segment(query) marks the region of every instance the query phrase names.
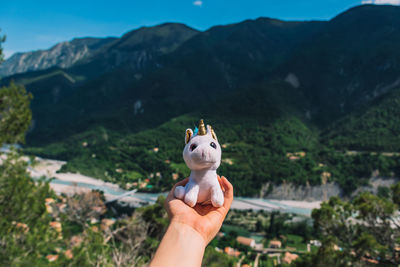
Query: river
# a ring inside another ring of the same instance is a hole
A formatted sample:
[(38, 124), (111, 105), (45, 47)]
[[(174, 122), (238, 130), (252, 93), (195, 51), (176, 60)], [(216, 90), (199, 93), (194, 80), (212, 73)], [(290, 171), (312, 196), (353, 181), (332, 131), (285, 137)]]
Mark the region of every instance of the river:
[[(50, 181), (50, 185), (56, 193), (61, 193), (72, 194), (78, 192), (92, 190), (102, 190), (107, 200), (111, 200), (128, 192), (117, 185), (94, 178), (75, 173), (58, 173), (58, 170), (67, 162), (55, 160), (36, 158), (37, 162), (33, 167), (29, 167), (28, 170), (32, 176), (36, 179), (40, 177), (55, 178)], [(292, 213), (309, 217), (313, 208), (319, 208), (321, 202), (291, 201), (293, 200), (278, 200), (255, 198), (239, 197), (235, 197), (231, 208), (240, 210), (249, 209), (255, 210), (278, 211), (288, 213)], [(120, 201), (136, 206), (146, 205), (154, 203), (157, 199), (159, 195), (165, 195), (168, 193), (135, 193), (131, 195), (123, 197)]]

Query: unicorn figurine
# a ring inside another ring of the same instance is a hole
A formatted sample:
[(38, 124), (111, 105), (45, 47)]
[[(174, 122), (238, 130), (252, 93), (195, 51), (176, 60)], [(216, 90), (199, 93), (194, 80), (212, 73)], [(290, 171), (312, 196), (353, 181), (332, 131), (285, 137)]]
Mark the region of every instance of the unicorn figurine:
[(214, 131), (210, 125), (207, 125), (207, 131), (203, 121), (204, 120), (200, 120), (199, 127), (195, 129), (195, 133), (193, 133), (192, 129), (187, 129), (185, 137), (185, 146), (183, 152), (183, 157), (186, 164), (191, 170), (188, 183), (184, 186), (177, 186), (174, 192), (175, 197), (182, 200), (191, 207), (195, 207), (196, 203), (203, 204), (207, 204), (211, 203), (214, 207), (221, 207), (224, 202), (224, 196), (218, 180), (216, 171), (220, 164), (221, 160), (221, 149)]

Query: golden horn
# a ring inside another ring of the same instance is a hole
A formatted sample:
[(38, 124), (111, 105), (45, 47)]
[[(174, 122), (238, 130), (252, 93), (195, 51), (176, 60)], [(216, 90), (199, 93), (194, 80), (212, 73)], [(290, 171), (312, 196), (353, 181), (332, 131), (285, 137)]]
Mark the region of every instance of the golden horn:
[(212, 138), (214, 138), (216, 141), (217, 139), (216, 135), (212, 127), (210, 126)]
[(203, 119), (201, 119), (199, 123), (199, 127), (197, 128), (199, 128), (198, 135), (206, 135), (206, 130)]

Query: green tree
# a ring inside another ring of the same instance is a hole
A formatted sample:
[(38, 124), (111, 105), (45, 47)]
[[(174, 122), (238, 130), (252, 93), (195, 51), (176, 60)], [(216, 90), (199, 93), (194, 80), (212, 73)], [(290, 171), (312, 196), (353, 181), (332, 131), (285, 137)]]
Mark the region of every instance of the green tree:
[(216, 267), (225, 266), (227, 267), (232, 266), (236, 266), (236, 259), (232, 257), (216, 251), (213, 247), (209, 246), (208, 246), (205, 251), (203, 259), (202, 266), (211, 267)]
[[(61, 243), (56, 232), (49, 225), (51, 218), (46, 211), (45, 199), (54, 195), (50, 189), (48, 183), (40, 182), (35, 183), (27, 173), (28, 161), (22, 158), (18, 150), (11, 146), (10, 151), (1, 154), (0, 163), (0, 266), (35, 266), (42, 265), (46, 261), (43, 255), (53, 252), (54, 248)], [(29, 106), (32, 96), (22, 87), (11, 83), (9, 87), (0, 88), (0, 148), (6, 143), (11, 144), (24, 143), (25, 134), (30, 124), (32, 115)], [(5, 37), (0, 37), (0, 44), (4, 41)], [(3, 51), (0, 47), (0, 56)]]
[[(2, 43), (6, 41), (6, 36), (4, 35), (2, 36), (0, 36), (0, 63), (1, 63), (4, 61), (4, 57), (3, 52)], [(0, 30), (1, 32), (1, 28)]]
[(29, 176), (26, 171), (27, 163), (21, 159), (17, 152), (10, 152), (0, 166), (0, 265), (9, 266), (38, 264), (39, 266), (45, 255), (51, 252), (60, 242), (57, 237), (57, 233), (49, 227), (51, 219), (46, 211), (45, 204), (45, 199), (52, 196), (48, 183), (42, 183), (36, 184)]
[(397, 266), (400, 262), (396, 250), (399, 245), (400, 239), (400, 225), (398, 221), (399, 211), (398, 199), (400, 187), (400, 183), (392, 187), (391, 192), (391, 198), (382, 198), (367, 192), (361, 194), (349, 202), (343, 201), (336, 197), (331, 198), (328, 202), (322, 204), (320, 209), (313, 210), (312, 216), (314, 220), (314, 226), (320, 234), (322, 238), (322, 245), (318, 251), (312, 254), (308, 254), (295, 263), (295, 266), (365, 266), (373, 262), (380, 264), (382, 266)]
[(32, 96), (31, 94), (26, 92), (25, 88), (14, 83), (10, 83), (9, 87), (4, 87), (0, 89), (0, 145), (6, 143), (11, 144), (20, 143), (24, 143), (26, 131), (27, 131), (31, 122), (32, 113), (29, 107)]
[[(24, 143), (25, 139), (25, 135), (31, 122), (32, 117), (32, 113), (29, 107), (32, 96), (29, 92), (28, 94), (23, 86), (19, 86), (12, 82), (8, 87), (0, 88), (0, 148), (5, 143), (11, 144)], [(0, 63), (2, 63), (4, 59), (3, 54), (2, 43), (6, 40), (5, 36), (0, 36)]]

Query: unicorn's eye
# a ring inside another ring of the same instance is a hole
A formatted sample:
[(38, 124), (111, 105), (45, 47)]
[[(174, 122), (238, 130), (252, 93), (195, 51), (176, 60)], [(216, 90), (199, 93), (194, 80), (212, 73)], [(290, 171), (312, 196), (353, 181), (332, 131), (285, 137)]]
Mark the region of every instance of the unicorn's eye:
[(217, 148), (216, 144), (213, 142), (211, 142), (210, 145), (212, 147), (215, 149)]
[(197, 147), (197, 145), (196, 144), (192, 144), (190, 147), (191, 152), (192, 151), (196, 149)]

